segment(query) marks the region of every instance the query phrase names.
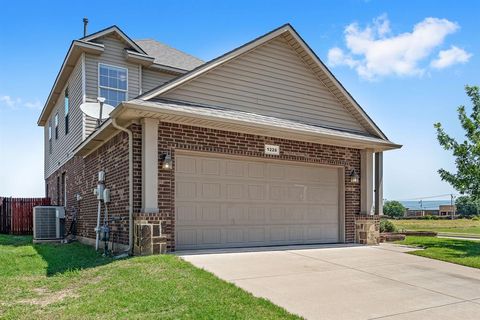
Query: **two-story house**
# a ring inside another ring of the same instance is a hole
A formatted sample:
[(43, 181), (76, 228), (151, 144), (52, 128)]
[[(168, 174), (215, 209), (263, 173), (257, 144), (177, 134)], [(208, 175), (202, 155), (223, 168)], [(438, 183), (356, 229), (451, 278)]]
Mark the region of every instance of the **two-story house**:
[[(115, 25), (72, 42), (38, 121), (45, 129), (45, 170), (46, 192), (56, 205), (64, 205), (69, 213), (76, 212), (79, 239), (89, 242), (94, 239), (97, 216), (97, 200), (92, 191), (97, 183), (98, 171), (105, 171), (105, 184), (111, 191), (110, 215), (124, 218), (111, 224), (115, 241), (131, 248), (133, 243), (133, 224), (136, 219), (155, 223), (160, 222), (169, 250), (363, 241), (361, 229), (369, 221), (374, 221), (382, 211), (383, 151), (401, 147), (390, 141), (291, 26), (287, 24), (206, 63), (197, 58), (153, 40), (132, 40)], [(115, 108), (97, 129), (96, 120), (82, 113), (80, 104), (94, 101), (102, 97)]]

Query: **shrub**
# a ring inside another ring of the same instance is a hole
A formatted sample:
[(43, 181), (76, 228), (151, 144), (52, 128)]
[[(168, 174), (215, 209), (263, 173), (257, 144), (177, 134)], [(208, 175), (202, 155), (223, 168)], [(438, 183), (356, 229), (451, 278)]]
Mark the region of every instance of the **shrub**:
[(422, 217), (423, 219), (428, 220), (438, 220), (439, 218), (438, 216), (428, 215), (424, 215), (426, 216)]
[(475, 221), (479, 221), (480, 219), (480, 217), (478, 215), (474, 215), (476, 216), (473, 216), (472, 220)]
[(381, 233), (386, 232), (396, 232), (397, 229), (393, 222), (389, 220), (383, 219), (380, 222), (380, 231)]

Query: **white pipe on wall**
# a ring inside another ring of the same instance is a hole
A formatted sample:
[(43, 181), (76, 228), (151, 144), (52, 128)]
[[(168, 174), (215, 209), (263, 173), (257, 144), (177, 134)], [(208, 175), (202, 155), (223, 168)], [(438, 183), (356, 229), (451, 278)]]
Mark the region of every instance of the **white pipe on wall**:
[(132, 253), (133, 249), (133, 135), (132, 131), (117, 124), (116, 119), (112, 117), (112, 124), (115, 128), (127, 133), (129, 141), (128, 145), (129, 145), (128, 157), (129, 161), (129, 172), (128, 176), (129, 184), (129, 245), (127, 249), (128, 253)]
[(101, 202), (102, 201), (98, 200), (98, 204), (97, 221), (97, 225), (95, 229), (96, 235), (95, 249), (98, 250), (99, 248), (99, 240), (100, 226), (101, 206)]

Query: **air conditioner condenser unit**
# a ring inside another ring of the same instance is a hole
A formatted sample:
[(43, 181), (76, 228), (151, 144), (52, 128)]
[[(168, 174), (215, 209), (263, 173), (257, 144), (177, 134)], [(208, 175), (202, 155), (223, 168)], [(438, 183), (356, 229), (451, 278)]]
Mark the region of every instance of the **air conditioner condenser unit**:
[(65, 210), (63, 206), (38, 206), (33, 208), (33, 238), (36, 242), (56, 240), (64, 240), (65, 218)]

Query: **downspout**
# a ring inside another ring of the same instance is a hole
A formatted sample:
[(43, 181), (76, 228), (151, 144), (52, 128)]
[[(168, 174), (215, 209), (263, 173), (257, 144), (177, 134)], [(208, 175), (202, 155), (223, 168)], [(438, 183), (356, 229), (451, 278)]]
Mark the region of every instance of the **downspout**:
[(128, 177), (129, 183), (129, 245), (127, 250), (128, 254), (132, 254), (133, 248), (133, 135), (132, 131), (117, 124), (116, 119), (112, 117), (112, 124), (115, 128), (127, 133), (129, 142), (128, 141), (129, 147), (128, 155), (129, 167), (129, 179)]

